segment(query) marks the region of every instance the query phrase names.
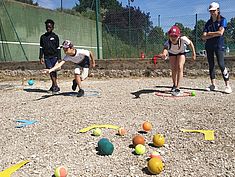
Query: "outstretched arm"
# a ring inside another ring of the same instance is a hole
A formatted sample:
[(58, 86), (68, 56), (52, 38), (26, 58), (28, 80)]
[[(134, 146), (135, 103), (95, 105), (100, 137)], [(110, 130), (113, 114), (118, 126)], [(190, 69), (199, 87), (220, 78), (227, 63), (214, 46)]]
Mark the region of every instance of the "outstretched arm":
[(167, 58), (168, 51), (166, 46), (165, 45), (162, 51), (159, 55), (161, 58), (166, 60)]
[(62, 61), (58, 63), (53, 67), (49, 69), (44, 69), (43, 72), (46, 73), (50, 73), (61, 67), (65, 62), (63, 59)]

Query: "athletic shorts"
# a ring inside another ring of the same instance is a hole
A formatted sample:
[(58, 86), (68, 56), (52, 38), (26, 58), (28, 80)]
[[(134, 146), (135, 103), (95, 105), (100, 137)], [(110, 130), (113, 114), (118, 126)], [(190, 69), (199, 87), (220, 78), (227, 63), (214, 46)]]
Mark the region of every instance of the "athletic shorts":
[(169, 56), (173, 56), (186, 55), (186, 52), (181, 53), (175, 54), (169, 53)]
[(90, 66), (90, 58), (87, 56), (85, 56), (85, 57), (81, 63), (75, 64), (78, 65), (83, 68), (89, 68)]
[(46, 58), (44, 59), (46, 68), (49, 69), (53, 67), (54, 67), (58, 60), (57, 57), (53, 57), (51, 58)]

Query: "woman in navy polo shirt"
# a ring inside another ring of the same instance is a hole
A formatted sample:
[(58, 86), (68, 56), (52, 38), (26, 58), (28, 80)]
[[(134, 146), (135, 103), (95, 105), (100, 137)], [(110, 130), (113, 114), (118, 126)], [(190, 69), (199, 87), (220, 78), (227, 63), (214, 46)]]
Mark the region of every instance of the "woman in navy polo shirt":
[(202, 39), (207, 42), (205, 44), (205, 50), (206, 48), (208, 62), (209, 66), (209, 70), (211, 82), (211, 85), (207, 88), (205, 88), (209, 91), (213, 91), (217, 89), (216, 85), (215, 84), (215, 68), (214, 55), (216, 55), (217, 61), (219, 66), (222, 73), (223, 78), (225, 82), (225, 93), (229, 93), (233, 92), (229, 84), (229, 73), (224, 63), (224, 52), (225, 48), (224, 43), (224, 32), (227, 26), (227, 22), (225, 18), (224, 17), (220, 15), (219, 4), (215, 2), (212, 2), (209, 7), (209, 11), (211, 15), (211, 17), (207, 22), (205, 25), (203, 32)]

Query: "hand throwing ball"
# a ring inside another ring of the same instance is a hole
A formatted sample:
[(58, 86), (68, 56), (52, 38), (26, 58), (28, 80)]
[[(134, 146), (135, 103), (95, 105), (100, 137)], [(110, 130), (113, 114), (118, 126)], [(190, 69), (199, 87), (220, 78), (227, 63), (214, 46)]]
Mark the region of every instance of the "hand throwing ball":
[(102, 132), (100, 128), (95, 128), (93, 131), (93, 135), (96, 136), (100, 136)]
[(135, 153), (139, 155), (141, 155), (145, 153), (146, 151), (146, 149), (144, 145), (140, 144), (138, 144), (135, 148)]
[(121, 136), (125, 136), (123, 135), (127, 134), (127, 132), (124, 128), (119, 128), (118, 130), (118, 134)]
[(152, 128), (152, 124), (146, 121), (146, 123), (145, 121), (142, 125), (143, 130), (146, 131), (150, 131)]
[(163, 164), (162, 160), (161, 160), (158, 158), (151, 158), (148, 162), (148, 164), (147, 164), (149, 172), (153, 174), (160, 174), (163, 169), (164, 164)]
[(132, 139), (133, 145), (134, 147), (139, 144), (145, 145), (143, 144), (145, 144), (145, 140), (143, 136), (139, 135), (137, 135)]
[(62, 166), (58, 167), (55, 169), (55, 175), (54, 173), (55, 177), (67, 177), (68, 174), (67, 169), (66, 167)]
[(34, 84), (34, 80), (30, 79), (29, 81), (28, 79), (28, 85), (32, 86)]
[(155, 134), (153, 137), (153, 142), (154, 146), (159, 147), (163, 146), (165, 142), (165, 139), (163, 135), (161, 134)]

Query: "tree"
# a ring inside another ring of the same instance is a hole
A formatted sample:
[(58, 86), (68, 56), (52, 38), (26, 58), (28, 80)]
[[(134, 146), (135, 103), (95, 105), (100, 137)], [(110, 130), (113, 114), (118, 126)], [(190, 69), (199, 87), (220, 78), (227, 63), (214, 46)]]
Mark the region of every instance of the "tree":
[[(74, 9), (79, 12), (81, 12), (79, 13), (85, 12), (89, 9), (95, 11), (96, 7), (96, 3), (94, 2), (97, 0), (79, 0), (79, 3), (76, 3)], [(100, 0), (100, 8), (103, 9), (109, 10), (112, 9), (121, 9), (122, 5), (116, 0)]]
[(33, 0), (14, 0), (16, 1), (28, 4), (36, 6), (38, 6), (38, 3), (37, 2), (35, 3), (34, 4)]
[(160, 27), (156, 26), (149, 32), (148, 39), (148, 43), (153, 44), (159, 44), (163, 45), (165, 40), (166, 40), (165, 37), (163, 29)]
[(204, 48), (204, 42), (201, 38), (202, 34), (203, 34), (203, 30), (206, 23), (204, 20), (199, 20), (196, 25), (195, 25), (193, 30), (192, 32), (192, 36), (193, 36), (192, 40), (195, 46), (195, 48), (199, 50)]
[(235, 42), (235, 18), (231, 18), (230, 23), (229, 21), (227, 25), (227, 29), (226, 29), (224, 34), (225, 40), (225, 44), (229, 46), (230, 45), (232, 44), (233, 46)]

